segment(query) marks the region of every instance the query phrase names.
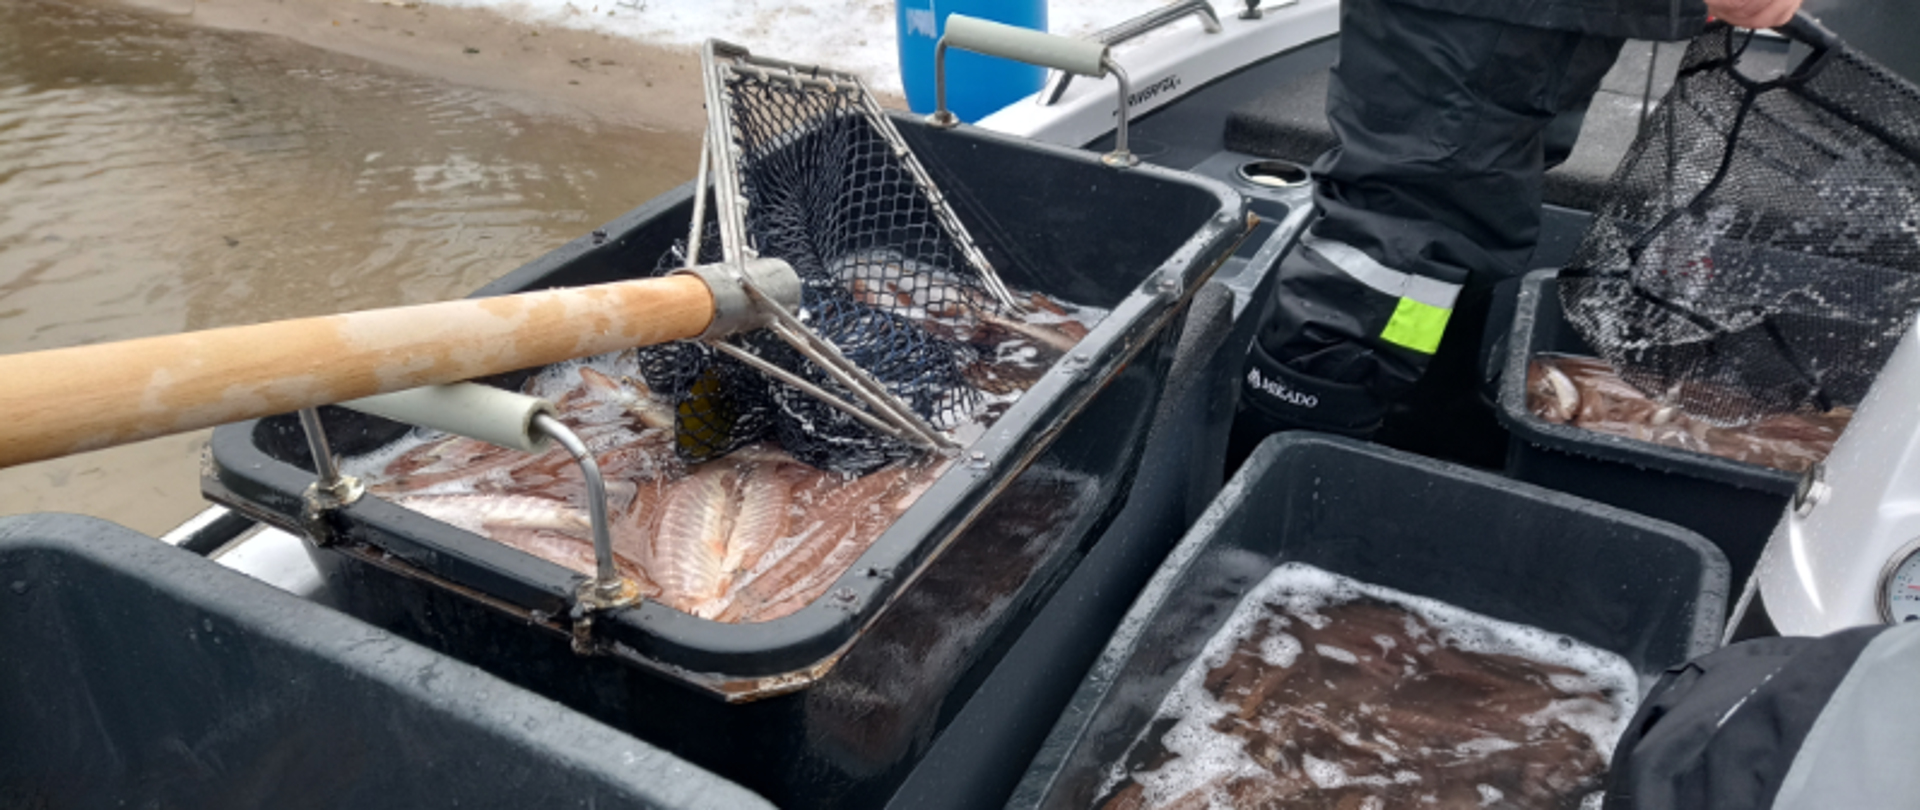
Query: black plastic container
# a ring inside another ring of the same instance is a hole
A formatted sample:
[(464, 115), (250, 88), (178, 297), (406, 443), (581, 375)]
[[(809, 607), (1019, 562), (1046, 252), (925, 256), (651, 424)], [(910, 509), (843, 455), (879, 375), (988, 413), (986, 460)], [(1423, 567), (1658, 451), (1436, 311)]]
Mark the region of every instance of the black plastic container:
[(1694, 530), (1712, 541), (1727, 557), (1733, 582), (1742, 583), (1753, 571), (1765, 543), (1784, 513), (1799, 480), (1797, 474), (1546, 421), (1529, 412), (1526, 401), (1526, 374), (1528, 359), (1541, 352), (1593, 355), (1592, 350), (1565, 319), (1557, 286), (1557, 270), (1531, 272), (1522, 280), (1501, 372), (1498, 415), (1515, 440), (1509, 443), (1506, 472), (1514, 478), (1638, 512)]
[(721, 808), (770, 807), (765, 801), (672, 755), (466, 665), (111, 523), (69, 514), (0, 518), (0, 807), (358, 808), (447, 806)]
[(1108, 771), (1152, 718), (1173, 683), (1254, 585), (1280, 564), (1297, 561), (1366, 582), (1444, 601), (1501, 620), (1527, 624), (1618, 653), (1650, 682), (1662, 669), (1715, 648), (1723, 618), (1728, 569), (1720, 553), (1694, 533), (1635, 514), (1462, 467), (1354, 441), (1311, 433), (1285, 433), (1262, 442), (1145, 588), (1022, 781), (1009, 808), (1090, 807)]
[(1237, 400), (1245, 351), (1257, 327), (1260, 305), (1272, 292), (1279, 262), (1305, 225), (1305, 217), (1293, 215), (1310, 203), (1307, 190), (1246, 189), (1262, 219), (1263, 242), (1244, 246), (1193, 299), (1126, 505), (944, 731), (887, 805), (898, 810), (966, 810), (1003, 805), (1130, 603), (1180, 537), (1214, 499), (1224, 482), (1224, 455)]
[[(601, 655), (583, 659), (569, 651), (569, 612), (578, 575), (370, 496), (327, 516), (315, 558), (345, 609), (577, 707), (751, 787), (786, 807), (873, 802), (885, 797), (1125, 502), (1190, 296), (1229, 255), (1248, 228), (1244, 200), (1218, 183), (1149, 166), (1115, 170), (1089, 154), (968, 129), (937, 131), (903, 116), (895, 122), (1008, 283), (1112, 310), (1075, 351), (1022, 397), (818, 602), (782, 619), (755, 625), (715, 624), (651, 603), (595, 617), (591, 633)], [(300, 495), (313, 478), (297, 423), (282, 417), (220, 428), (212, 438), (207, 496), (275, 525), (305, 533)], [(684, 187), (482, 289), (479, 295), (616, 280), (650, 267), (686, 229), (692, 189)], [(343, 454), (376, 447), (396, 436), (397, 426), (356, 413), (326, 413), (329, 435)]]

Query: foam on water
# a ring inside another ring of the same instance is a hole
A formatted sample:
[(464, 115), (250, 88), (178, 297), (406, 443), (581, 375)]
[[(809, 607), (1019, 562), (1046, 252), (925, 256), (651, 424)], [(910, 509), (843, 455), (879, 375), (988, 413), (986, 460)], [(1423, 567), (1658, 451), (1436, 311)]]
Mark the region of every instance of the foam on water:
[(416, 427), (401, 438), (362, 454), (342, 457), (337, 461), (342, 473), (366, 480), (379, 478), (393, 461), (413, 449), (445, 439), (450, 434)]
[(1291, 635), (1280, 632), (1275, 632), (1261, 642), (1260, 648), (1263, 660), (1273, 666), (1283, 668), (1291, 667), (1303, 649), (1298, 639)]
[(1322, 644), (1315, 647), (1315, 651), (1323, 656), (1349, 664), (1355, 664), (1359, 663), (1359, 657), (1349, 651), (1329, 645)]
[[(1566, 712), (1551, 719), (1573, 718), (1568, 724), (1591, 738), (1602, 755), (1610, 757), (1613, 745), (1638, 706), (1638, 677), (1631, 665), (1618, 655), (1539, 628), (1497, 620), (1436, 600), (1361, 582), (1303, 564), (1289, 563), (1277, 567), (1242, 603), (1235, 613), (1258, 617), (1264, 604), (1284, 604), (1289, 610), (1310, 614), (1317, 629), (1327, 622), (1316, 610), (1366, 596), (1403, 607), (1433, 627), (1437, 642), (1470, 652), (1514, 656), (1587, 674), (1550, 674), (1552, 685), (1564, 691), (1598, 691), (1615, 696), (1611, 707), (1618, 720), (1605, 727), (1593, 725), (1591, 713)], [(1228, 652), (1245, 636), (1240, 636), (1221, 644)], [(1426, 632), (1409, 622), (1409, 635), (1420, 636)]]
[[(1555, 700), (1545, 709), (1522, 718), (1530, 728), (1560, 723), (1589, 738), (1604, 763), (1636, 710), (1640, 692), (1637, 672), (1621, 656), (1537, 628), (1496, 620), (1438, 601), (1356, 581), (1308, 565), (1289, 563), (1275, 568), (1245, 597), (1165, 697), (1154, 719), (1157, 725), (1175, 721), (1158, 742), (1172, 758), (1152, 771), (1129, 772), (1125, 760), (1112, 766), (1099, 795), (1108, 795), (1131, 778), (1145, 789), (1144, 807), (1160, 806), (1203, 789), (1210, 789), (1215, 805), (1226, 806), (1221, 786), (1239, 777), (1271, 778), (1272, 772), (1246, 750), (1246, 740), (1215, 728), (1238, 709), (1210, 695), (1204, 684), (1209, 673), (1226, 665), (1236, 649), (1263, 630), (1269, 633), (1256, 647), (1265, 665), (1284, 669), (1294, 667), (1305, 652), (1299, 639), (1283, 631), (1295, 618), (1317, 630), (1331, 622), (1323, 610), (1362, 598), (1377, 599), (1410, 612), (1405, 624), (1409, 637), (1433, 641), (1417, 645), (1426, 652), (1441, 644), (1468, 652), (1512, 656), (1579, 672), (1550, 674), (1551, 685), (1561, 691), (1606, 695), (1608, 703), (1583, 698)], [(1337, 763), (1306, 755), (1299, 765), (1306, 778), (1320, 788), (1417, 783), (1420, 773), (1396, 770), (1391, 776), (1354, 777)], [(1316, 643), (1313, 653), (1349, 665), (1379, 654)], [(1488, 754), (1521, 747), (1515, 741), (1488, 736), (1458, 747), (1465, 752)], [(1484, 805), (1499, 801), (1504, 795), (1491, 785), (1478, 785)], [(1371, 637), (1383, 655), (1394, 650), (1398, 642), (1384, 634)], [(1362, 715), (1379, 714), (1379, 707), (1363, 704), (1357, 710)]]

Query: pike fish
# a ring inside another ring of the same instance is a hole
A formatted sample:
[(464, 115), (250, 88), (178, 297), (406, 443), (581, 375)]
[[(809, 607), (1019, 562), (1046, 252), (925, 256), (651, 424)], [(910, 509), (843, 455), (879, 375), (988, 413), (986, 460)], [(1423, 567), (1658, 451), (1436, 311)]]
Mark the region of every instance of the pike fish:
[[(396, 504), (495, 541), (585, 575), (592, 576), (597, 570), (595, 551), (591, 542), (591, 525), (585, 514), (564, 503), (537, 497), (493, 494), (460, 494), (456, 495), (420, 495), (397, 498)], [(659, 590), (630, 562), (624, 563), (616, 558), (616, 567), (642, 583), (642, 591)]]
[(651, 543), (650, 563), (653, 572), (664, 593), (663, 601), (685, 611), (723, 594), (730, 578), (725, 568), (727, 544), (734, 520), (734, 490), (738, 475), (735, 465), (722, 460), (705, 465), (675, 485), (662, 502), (658, 526)]
[(703, 465), (670, 488), (663, 499), (649, 546), (649, 566), (663, 587), (663, 603), (708, 619), (720, 616), (728, 608), (730, 587), (742, 573), (754, 567), (788, 532), (795, 508), (795, 487), (828, 477), (768, 446), (754, 446)]
[(578, 370), (582, 385), (576, 390), (595, 401), (611, 404), (622, 417), (630, 419), (643, 428), (672, 430), (674, 426), (674, 414), (672, 409), (659, 402), (645, 384), (630, 376), (623, 376), (618, 379), (584, 365)]
[(768, 554), (764, 565), (742, 577), (728, 595), (728, 603), (719, 616), (722, 621), (757, 622), (785, 616), (821, 597), (831, 586), (951, 463), (943, 461), (917, 464), (896, 464), (848, 481), (826, 474), (794, 490), (793, 497), (803, 518), (796, 529), (794, 538), (777, 552)]
[[(546, 560), (588, 577), (597, 576), (597, 559), (591, 542), (586, 539), (549, 531), (509, 528), (497, 528), (489, 532), (491, 539), (523, 552)], [(642, 597), (656, 597), (661, 590), (636, 563), (615, 555), (615, 567), (619, 574), (635, 582)]]

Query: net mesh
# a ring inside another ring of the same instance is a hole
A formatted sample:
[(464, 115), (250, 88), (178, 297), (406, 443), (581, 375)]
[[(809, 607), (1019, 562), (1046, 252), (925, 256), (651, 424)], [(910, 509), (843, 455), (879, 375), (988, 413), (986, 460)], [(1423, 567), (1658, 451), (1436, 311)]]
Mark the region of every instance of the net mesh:
[(1900, 78), (1845, 48), (1817, 49), (1803, 61), (1764, 75), (1744, 56), (1751, 36), (1722, 28), (1699, 36), (1688, 48), (1675, 85), (1630, 149), (1559, 285), (1569, 322), (1634, 386), (1662, 401), (1716, 422), (1737, 424), (1775, 414), (1857, 404), (1920, 308), (1920, 92)]
[[(980, 357), (955, 324), (1003, 311), (991, 292), (984, 263), (881, 113), (857, 82), (824, 80), (814, 74), (739, 66), (721, 72), (730, 123), (724, 134), (744, 207), (745, 253), (786, 260), (803, 280), (799, 320), (938, 431), (971, 419), (982, 399), (964, 373)], [(772, 438), (800, 460), (828, 469), (859, 473), (917, 452), (907, 443), (875, 430), (823, 401), (703, 344), (681, 344), (646, 349), (642, 361), (648, 384), (677, 404), (681, 452), (692, 461), (716, 457), (751, 442)], [(819, 365), (767, 330), (754, 330), (726, 340), (850, 402), (861, 403)], [(732, 248), (710, 230), (697, 258), (705, 264), (732, 258)], [(662, 258), (656, 272), (668, 272), (686, 263), (684, 243)]]

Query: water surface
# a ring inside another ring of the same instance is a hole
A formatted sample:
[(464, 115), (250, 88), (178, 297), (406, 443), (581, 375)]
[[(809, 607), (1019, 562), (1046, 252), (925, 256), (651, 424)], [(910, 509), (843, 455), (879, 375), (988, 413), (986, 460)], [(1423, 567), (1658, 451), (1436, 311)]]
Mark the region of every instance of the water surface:
[[(189, 19), (40, 0), (0, 3), (0, 353), (22, 352), (237, 324), (457, 297), (691, 177), (698, 136), (528, 113), (500, 94), (410, 74), (273, 37), (196, 28)], [(98, 515), (154, 534), (201, 509), (197, 479), (205, 432), (0, 470), (0, 514), (61, 510)]]

